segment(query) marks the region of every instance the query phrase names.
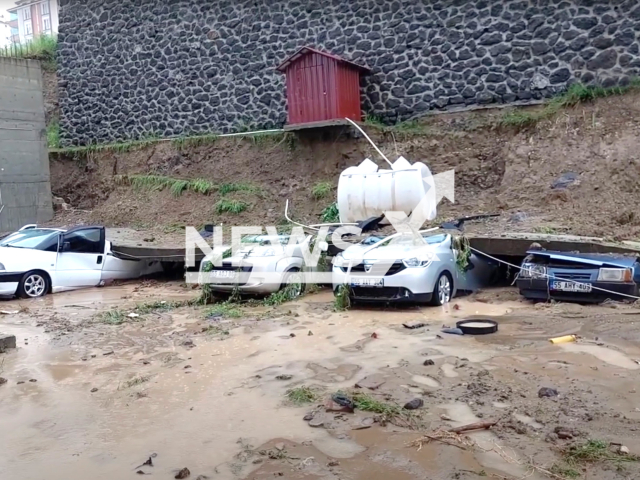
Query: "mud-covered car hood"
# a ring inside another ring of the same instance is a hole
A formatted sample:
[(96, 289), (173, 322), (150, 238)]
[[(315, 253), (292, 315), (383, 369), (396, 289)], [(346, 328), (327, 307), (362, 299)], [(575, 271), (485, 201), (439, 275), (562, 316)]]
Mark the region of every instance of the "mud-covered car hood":
[(527, 253), (536, 257), (546, 258), (554, 260), (573, 262), (577, 264), (582, 264), (600, 267), (631, 268), (637, 265), (638, 261), (638, 257), (629, 257), (620, 255), (602, 254), (593, 254), (569, 253), (554, 251), (548, 251), (532, 250)]

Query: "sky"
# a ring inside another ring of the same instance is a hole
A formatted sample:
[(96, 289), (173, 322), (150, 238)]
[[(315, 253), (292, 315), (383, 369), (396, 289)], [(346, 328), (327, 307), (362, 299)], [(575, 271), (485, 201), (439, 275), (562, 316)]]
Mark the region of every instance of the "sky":
[[(0, 0), (0, 20), (7, 21), (9, 20), (9, 15), (6, 9), (13, 7), (15, 4), (15, 0)], [(8, 43), (8, 39), (5, 37), (10, 34), (8, 29), (0, 26), (0, 46), (4, 46)]]

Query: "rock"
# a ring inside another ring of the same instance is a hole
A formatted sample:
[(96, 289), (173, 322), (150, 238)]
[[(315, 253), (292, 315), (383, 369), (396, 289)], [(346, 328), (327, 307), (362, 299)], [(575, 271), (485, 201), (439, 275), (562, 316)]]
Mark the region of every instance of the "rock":
[(509, 223), (521, 223), (526, 220), (528, 216), (526, 213), (522, 212), (517, 212), (510, 216), (508, 220)]
[(10, 335), (0, 334), (0, 352), (2, 352), (9, 349), (15, 349), (16, 347), (16, 339), (15, 335)]
[(190, 472), (188, 468), (184, 467), (186, 468), (181, 469), (175, 476), (174, 478), (179, 480), (182, 479), (188, 478), (190, 476)]
[(191, 348), (195, 347), (195, 344), (192, 339), (187, 339), (182, 342), (182, 346), (186, 347), (187, 348)]
[(571, 172), (564, 173), (553, 182), (551, 186), (552, 189), (563, 189), (573, 184), (579, 184), (578, 174)]
[(19, 381), (18, 380), (17, 385), (20, 385), (26, 383), (25, 381)]
[(310, 421), (314, 418), (315, 414), (315, 412), (308, 412), (303, 418), (304, 421)]
[(348, 412), (350, 413), (354, 411), (355, 407), (354, 401), (342, 394), (337, 393), (332, 395), (325, 403), (325, 407), (326, 411), (337, 412)]
[(378, 374), (374, 374), (364, 378), (356, 383), (355, 386), (357, 388), (366, 388), (370, 390), (375, 390), (385, 383), (386, 379), (382, 375)]
[(554, 428), (554, 433), (559, 439), (566, 440), (570, 440), (575, 437), (580, 436), (580, 432), (571, 428), (563, 426), (558, 426)]
[(545, 76), (540, 73), (535, 73), (532, 78), (530, 82), (531, 89), (537, 90), (541, 90), (547, 88), (549, 85), (549, 80)]
[(423, 400), (419, 398), (416, 398), (405, 404), (403, 408), (407, 410), (413, 410), (421, 408), (424, 404)]
[(445, 414), (441, 414), (440, 417), (443, 421), (452, 421), (452, 420), (449, 416)]
[(182, 368), (187, 369), (193, 368), (192, 367), (191, 365), (187, 365)]
[(309, 329), (308, 336), (313, 336), (314, 335), (312, 331), (311, 332)]
[(309, 421), (308, 425), (312, 427), (317, 428), (321, 427), (324, 425), (325, 419), (320, 416), (315, 416)]
[(95, 387), (91, 389), (91, 393), (94, 393), (98, 391), (98, 388), (95, 388)]
[(293, 333), (290, 333), (289, 337), (291, 338), (295, 338), (297, 336)]
[(630, 453), (629, 448), (623, 445), (621, 445), (618, 450), (618, 453), (622, 455), (627, 455)]
[(37, 379), (30, 379), (29, 382), (34, 383), (38, 382), (37, 381)]
[(275, 380), (287, 381), (292, 379), (293, 377), (292, 375), (284, 374), (274, 377), (277, 379)]
[(430, 359), (428, 359), (423, 362), (424, 367), (425, 366), (434, 366), (435, 364), (434, 360)]
[(538, 392), (538, 398), (549, 397), (547, 398), (559, 396), (558, 395), (558, 391), (555, 389), (547, 387), (542, 387)]
[(8, 381), (8, 380), (2, 377), (0, 377), (0, 385), (3, 385), (7, 383)]

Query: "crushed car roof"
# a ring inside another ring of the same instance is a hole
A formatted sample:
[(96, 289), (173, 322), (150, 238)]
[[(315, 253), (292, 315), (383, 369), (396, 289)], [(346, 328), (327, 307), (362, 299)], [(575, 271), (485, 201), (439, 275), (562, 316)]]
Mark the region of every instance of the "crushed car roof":
[(536, 250), (531, 250), (526, 253), (538, 256), (544, 256), (552, 259), (568, 261), (574, 261), (578, 263), (583, 263), (597, 266), (610, 265), (618, 267), (624, 267), (628, 268), (633, 266), (638, 260), (636, 257), (632, 257), (619, 255), (601, 254), (594, 254), (572, 253), (554, 251)]

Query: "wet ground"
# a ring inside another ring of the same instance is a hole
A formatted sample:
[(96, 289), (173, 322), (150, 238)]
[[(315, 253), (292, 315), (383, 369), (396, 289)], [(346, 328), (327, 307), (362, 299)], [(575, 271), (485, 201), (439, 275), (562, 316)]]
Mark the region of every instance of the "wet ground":
[[(331, 292), (323, 291), (277, 307), (247, 306), (231, 312), (231, 317), (207, 316), (203, 307), (170, 308), (171, 302), (192, 299), (198, 293), (178, 283), (148, 282), (59, 294), (34, 301), (0, 301), (0, 332), (16, 334), (19, 348), (0, 355), (0, 376), (8, 380), (0, 389), (0, 478), (57, 480), (134, 478), (143, 474), (170, 479), (187, 466), (193, 479), (389, 479), (570, 478), (553, 466), (562, 464), (562, 454), (570, 445), (594, 439), (626, 445), (632, 454), (640, 454), (638, 375), (640, 371), (640, 308), (633, 305), (582, 306), (563, 304), (529, 304), (510, 289), (482, 292), (440, 308), (356, 308), (346, 312), (334, 312)], [(353, 413), (326, 411), (325, 402), (335, 391), (351, 392), (357, 382), (369, 396), (395, 406), (420, 397), (425, 405), (400, 422), (360, 409)], [(640, 478), (637, 462), (596, 462), (577, 465), (572, 473), (599, 479)], [(477, 316), (499, 321), (499, 333), (480, 337), (441, 334), (442, 325), (453, 326), (457, 320)], [(500, 420), (493, 428), (456, 439), (452, 445), (441, 441), (412, 445), (424, 435), (483, 420)], [(319, 394), (310, 404), (291, 405), (286, 392), (304, 386)], [(581, 335), (579, 342), (552, 346), (547, 339), (568, 334)], [(540, 398), (537, 391), (544, 386), (558, 390), (558, 396)], [(407, 329), (402, 324), (425, 323), (421, 328)]]

